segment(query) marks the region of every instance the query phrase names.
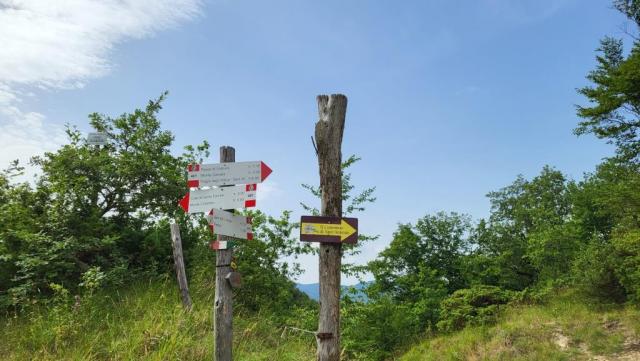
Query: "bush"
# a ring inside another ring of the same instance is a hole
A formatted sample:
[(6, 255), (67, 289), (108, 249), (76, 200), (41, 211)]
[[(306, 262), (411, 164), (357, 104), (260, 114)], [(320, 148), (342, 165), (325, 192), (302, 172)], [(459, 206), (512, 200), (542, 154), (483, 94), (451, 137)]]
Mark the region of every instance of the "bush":
[(441, 303), (441, 316), (440, 321), (436, 324), (438, 328), (443, 331), (450, 331), (459, 330), (468, 325), (480, 325), (489, 324), (494, 322), (500, 305), (508, 303), (513, 297), (513, 292), (504, 290), (498, 287), (492, 286), (481, 285), (470, 288), (457, 290), (450, 296)]
[(636, 229), (614, 238), (612, 240), (613, 247), (615, 251), (617, 262), (615, 265), (615, 274), (624, 288), (629, 298), (640, 303), (640, 230)]
[(350, 360), (387, 360), (399, 346), (409, 344), (419, 332), (420, 328), (409, 306), (405, 304), (399, 304), (387, 296), (368, 303), (352, 302), (343, 301), (341, 321), (342, 327), (342, 341), (346, 358)]
[(615, 254), (616, 252), (612, 244), (607, 240), (595, 238), (581, 251), (573, 263), (573, 275), (577, 286), (584, 292), (589, 295), (605, 300), (610, 300), (621, 302), (626, 299), (626, 294), (625, 290), (616, 274), (616, 265), (618, 261)]

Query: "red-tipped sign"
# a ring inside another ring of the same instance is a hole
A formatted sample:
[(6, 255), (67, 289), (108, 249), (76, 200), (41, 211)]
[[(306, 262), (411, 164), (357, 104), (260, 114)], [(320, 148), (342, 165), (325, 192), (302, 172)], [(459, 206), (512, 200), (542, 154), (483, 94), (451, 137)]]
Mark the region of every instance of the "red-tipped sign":
[(234, 186), (213, 188), (200, 190), (192, 190), (179, 201), (179, 205), (188, 213), (209, 213), (211, 209), (217, 208), (220, 209), (230, 209), (254, 207), (256, 204), (256, 185), (243, 185), (239, 186)]
[(188, 175), (188, 180), (187, 182), (189, 187), (204, 187), (230, 185), (251, 184), (262, 183), (272, 172), (271, 168), (261, 161), (252, 161), (250, 162), (243, 162), (194, 165), (189, 165), (187, 169)]
[(265, 163), (261, 161), (260, 163), (261, 171), (261, 182), (265, 180), (272, 172), (272, 169), (268, 167)]

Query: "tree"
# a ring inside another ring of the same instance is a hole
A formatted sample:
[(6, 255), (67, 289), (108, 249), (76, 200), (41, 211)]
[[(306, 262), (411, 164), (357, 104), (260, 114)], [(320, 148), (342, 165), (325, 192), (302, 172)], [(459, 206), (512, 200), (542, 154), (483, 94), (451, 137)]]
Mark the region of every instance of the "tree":
[(568, 272), (570, 265), (569, 261), (578, 246), (575, 228), (570, 224), (571, 210), (570, 184), (562, 173), (546, 165), (539, 175), (529, 181), (520, 176), (510, 185), (499, 190), (488, 194), (491, 202), (491, 213), (488, 222), (480, 222), (474, 233), (474, 238), (478, 245), (471, 260), (477, 263), (471, 266), (481, 271), (480, 283), (492, 284), (516, 290), (524, 289), (541, 279), (553, 279)]
[[(617, 146), (617, 154), (621, 160), (640, 161), (640, 42), (636, 38), (629, 54), (625, 57), (623, 50), (623, 40), (605, 36), (597, 50), (601, 54), (596, 57), (598, 64), (595, 70), (591, 71), (586, 78), (593, 83), (578, 90), (592, 105), (586, 106), (577, 106), (578, 115), (585, 120), (581, 121), (574, 132), (579, 135), (591, 133), (602, 139), (606, 139)], [(614, 7), (640, 27), (640, 0), (614, 0)]]
[(376, 281), (368, 289), (371, 298), (392, 297), (396, 302), (409, 304), (420, 329), (424, 329), (429, 325), (434, 325), (438, 318), (439, 303), (449, 294), (466, 286), (463, 271), (464, 257), (470, 250), (469, 232), (471, 228), (470, 217), (461, 214), (440, 212), (434, 215), (427, 215), (417, 221), (415, 226), (410, 224), (402, 224), (394, 234), (391, 244), (376, 257), (368, 266)]
[[(167, 219), (174, 216), (183, 217), (177, 210), (176, 202), (185, 191), (184, 171), (188, 158), (196, 155), (192, 146), (187, 155), (176, 157), (169, 152), (174, 136), (168, 131), (162, 130), (157, 116), (166, 92), (157, 99), (150, 101), (145, 108), (113, 118), (95, 113), (89, 116), (91, 125), (97, 130), (107, 134), (108, 145), (99, 147), (88, 145), (77, 128), (67, 127), (69, 142), (56, 151), (32, 159), (32, 164), (41, 168), (42, 172), (33, 187), (27, 184), (12, 185), (7, 182), (7, 173), (0, 179), (0, 196), (6, 200), (0, 207), (0, 261), (10, 273), (0, 278), (0, 288), (7, 291), (12, 304), (16, 304), (34, 295), (50, 293), (52, 284), (75, 289), (82, 279), (82, 274), (97, 267), (111, 279), (131, 276), (137, 270), (146, 269), (154, 272), (171, 269), (171, 252)], [(187, 250), (199, 236), (186, 228), (183, 233), (183, 241)]]

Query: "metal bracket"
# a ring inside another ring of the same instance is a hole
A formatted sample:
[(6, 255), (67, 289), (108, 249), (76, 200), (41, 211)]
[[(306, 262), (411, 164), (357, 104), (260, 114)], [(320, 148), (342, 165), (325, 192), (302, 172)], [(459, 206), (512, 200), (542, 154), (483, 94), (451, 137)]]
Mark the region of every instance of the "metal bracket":
[(334, 337), (332, 333), (328, 332), (316, 332), (316, 338), (323, 340), (326, 339), (330, 339)]

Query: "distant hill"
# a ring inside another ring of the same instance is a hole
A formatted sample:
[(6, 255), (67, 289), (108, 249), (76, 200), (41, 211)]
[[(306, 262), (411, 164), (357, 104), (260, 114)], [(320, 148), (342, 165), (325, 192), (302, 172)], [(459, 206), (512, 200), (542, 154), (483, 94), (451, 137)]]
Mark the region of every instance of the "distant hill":
[[(305, 293), (314, 300), (319, 301), (319, 283), (303, 284), (296, 283), (296, 286), (299, 290)], [(355, 298), (365, 301), (367, 300), (367, 296), (361, 291), (368, 283), (357, 283), (359, 284), (348, 286), (342, 286), (342, 295), (346, 294), (349, 289), (353, 287), (356, 291)]]

